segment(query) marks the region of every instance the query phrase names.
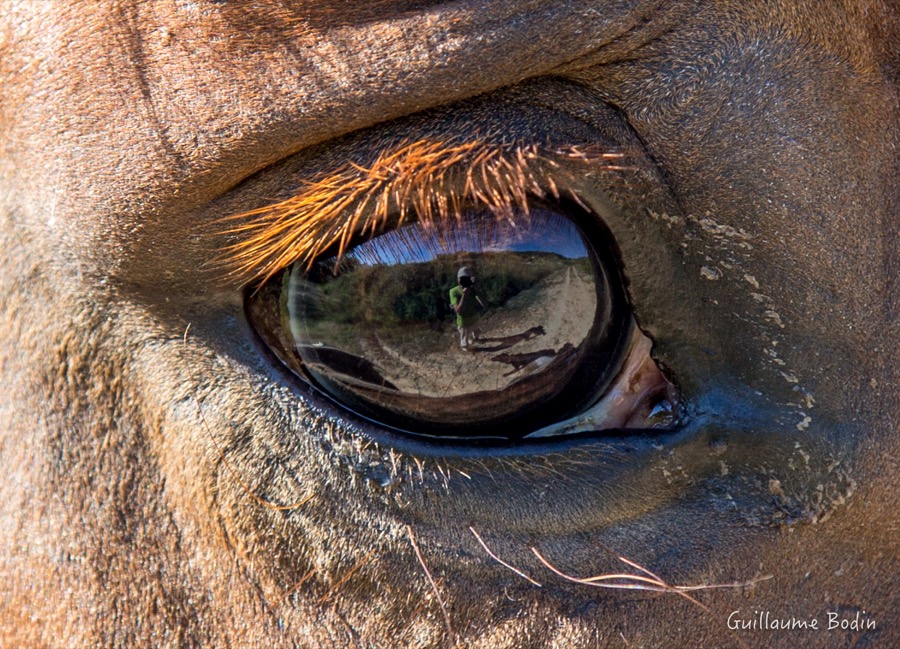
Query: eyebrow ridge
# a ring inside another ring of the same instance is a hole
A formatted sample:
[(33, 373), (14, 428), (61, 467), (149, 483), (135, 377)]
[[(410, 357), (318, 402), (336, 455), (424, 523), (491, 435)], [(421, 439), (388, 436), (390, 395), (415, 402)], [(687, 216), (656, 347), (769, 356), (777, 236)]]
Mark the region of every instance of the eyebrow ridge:
[(571, 175), (552, 158), (562, 157), (610, 171), (631, 169), (615, 163), (625, 155), (609, 147), (591, 146), (540, 147), (536, 145), (489, 143), (478, 140), (460, 142), (422, 139), (413, 141), (405, 140), (380, 152), (370, 167), (348, 162), (311, 181), (303, 181), (299, 189), (287, 199), (219, 220), (228, 226), (219, 234), (237, 236), (239, 240), (224, 247), (214, 263), (225, 270), (226, 278), (243, 283), (266, 281), (296, 262), (311, 266), (320, 254), (336, 246), (338, 260), (343, 256), (355, 235), (375, 235), (391, 224), (397, 227), (415, 219), (426, 228), (461, 220), (466, 208), (486, 208), (498, 219), (512, 220), (515, 213), (529, 214), (530, 199), (551, 197), (559, 199), (562, 192), (582, 204), (570, 186)]

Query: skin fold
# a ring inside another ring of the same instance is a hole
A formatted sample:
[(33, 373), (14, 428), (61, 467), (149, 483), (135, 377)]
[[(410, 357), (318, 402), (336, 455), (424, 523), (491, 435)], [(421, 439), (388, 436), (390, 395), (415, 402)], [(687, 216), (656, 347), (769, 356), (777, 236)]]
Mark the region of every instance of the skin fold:
[[(13, 1), (0, 6), (0, 319), (0, 645), (12, 647), (888, 647), (900, 645), (900, 515), (897, 365), (900, 22), (896, 6), (875, 0), (690, 3), (515, 0), (492, 2), (169, 1), (100, 3)], [(417, 140), (540, 150), (568, 201), (589, 207), (601, 236), (612, 237), (636, 322), (654, 342), (652, 356), (681, 394), (687, 414), (678, 430), (603, 434), (491, 448), (429, 443), (381, 429), (314, 393), (261, 344), (243, 312), (248, 277), (227, 277), (221, 254), (233, 241), (221, 220), (283, 200), (348, 163), (369, 167), (383, 154)], [(745, 584), (691, 593), (700, 606), (676, 594), (601, 589), (566, 581), (543, 565), (531, 548), (570, 576), (636, 572), (619, 554), (673, 585)], [(604, 170), (568, 154), (596, 149), (623, 152), (622, 171)], [(818, 620), (816, 629), (733, 628), (767, 613), (770, 619)], [(489, 555), (471, 530), (497, 555), (541, 585), (511, 572)], [(857, 627), (829, 629), (829, 621), (857, 619)]]

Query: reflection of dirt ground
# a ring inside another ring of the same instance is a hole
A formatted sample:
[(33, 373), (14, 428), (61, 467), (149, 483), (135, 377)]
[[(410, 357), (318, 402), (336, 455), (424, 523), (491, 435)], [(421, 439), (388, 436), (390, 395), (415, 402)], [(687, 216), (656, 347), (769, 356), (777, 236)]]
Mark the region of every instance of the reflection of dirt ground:
[(407, 328), (403, 336), (389, 335), (396, 342), (387, 342), (388, 335), (374, 331), (361, 342), (361, 354), (373, 362), (383, 376), (401, 391), (426, 396), (446, 397), (487, 390), (496, 390), (547, 365), (566, 343), (577, 347), (588, 333), (595, 317), (596, 299), (593, 280), (572, 266), (552, 274), (533, 287), (517, 295), (500, 308), (491, 309), (478, 323), (482, 338), (468, 351), (460, 350), (455, 326), (448, 332), (438, 333), (425, 326)]

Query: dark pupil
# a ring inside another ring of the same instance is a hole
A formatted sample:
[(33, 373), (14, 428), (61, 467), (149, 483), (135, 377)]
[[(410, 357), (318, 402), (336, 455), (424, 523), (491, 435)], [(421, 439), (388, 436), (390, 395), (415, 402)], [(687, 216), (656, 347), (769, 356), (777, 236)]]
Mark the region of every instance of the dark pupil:
[(296, 265), (283, 281), (289, 337), (310, 379), (344, 406), (361, 415), (400, 430), (434, 435), (515, 437), (557, 420), (594, 400), (610, 378), (623, 338), (621, 286), (610, 286), (605, 253), (598, 253), (571, 219), (548, 209), (536, 209), (508, 220), (488, 212), (472, 211), (446, 228), (410, 224), (361, 243), (341, 258), (320, 259), (309, 271)]

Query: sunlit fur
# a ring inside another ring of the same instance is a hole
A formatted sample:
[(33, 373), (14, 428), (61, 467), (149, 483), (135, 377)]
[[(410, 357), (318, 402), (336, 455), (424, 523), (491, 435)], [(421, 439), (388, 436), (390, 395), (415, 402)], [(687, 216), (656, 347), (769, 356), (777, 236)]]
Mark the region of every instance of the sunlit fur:
[(310, 264), (324, 252), (335, 249), (339, 259), (355, 237), (373, 234), (415, 219), (426, 228), (460, 219), (466, 208), (488, 208), (499, 220), (512, 218), (514, 210), (528, 215), (530, 199), (566, 194), (578, 201), (568, 186), (569, 174), (553, 159), (561, 157), (613, 171), (626, 168), (614, 163), (624, 155), (607, 149), (592, 150), (581, 147), (563, 147), (549, 151), (533, 146), (489, 144), (475, 140), (461, 143), (423, 140), (404, 143), (383, 151), (369, 167), (348, 163), (312, 182), (305, 182), (296, 194), (280, 202), (224, 219), (226, 234), (239, 236), (238, 242), (226, 246), (219, 261), (236, 279), (264, 281), (295, 262)]

